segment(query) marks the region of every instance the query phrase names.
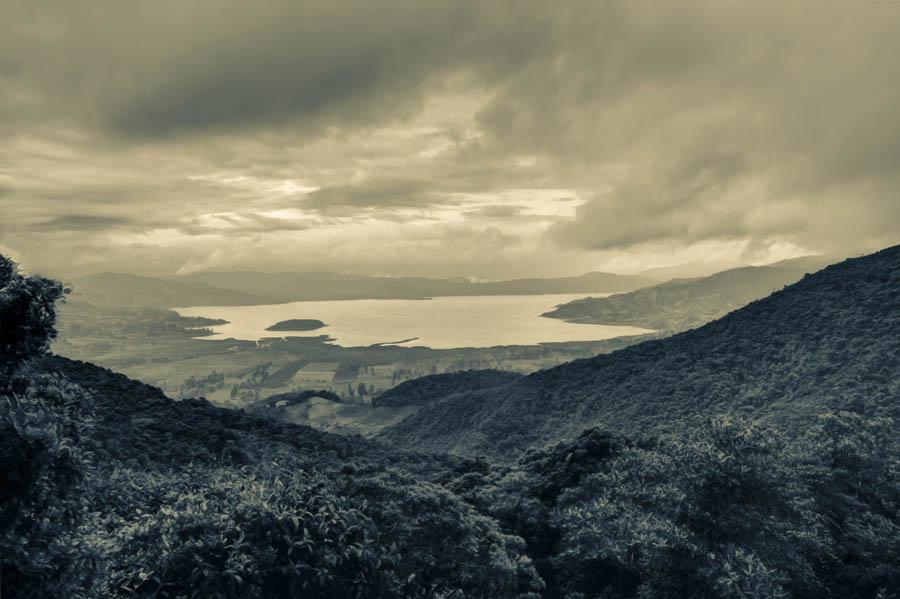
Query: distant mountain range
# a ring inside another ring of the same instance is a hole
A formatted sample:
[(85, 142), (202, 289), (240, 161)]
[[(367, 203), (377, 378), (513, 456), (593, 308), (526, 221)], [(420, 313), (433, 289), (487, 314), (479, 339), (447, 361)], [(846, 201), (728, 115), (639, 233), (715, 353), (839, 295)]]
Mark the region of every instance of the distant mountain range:
[(206, 284), (188, 281), (168, 280), (122, 273), (101, 273), (76, 279), (68, 283), (72, 290), (73, 298), (96, 306), (111, 307), (176, 307), (194, 305), (247, 305), (272, 303), (271, 298), (229, 289), (216, 288)]
[(432, 402), (383, 434), (386, 440), (406, 448), (510, 458), (528, 448), (571, 437), (587, 427), (596, 426), (629, 434), (653, 434), (685, 430), (712, 414), (743, 415), (770, 424), (792, 435), (805, 429), (817, 415), (828, 410), (851, 409), (884, 416), (900, 417), (900, 264), (900, 245), (870, 255), (833, 265), (703, 327), (660, 340), (652, 340), (608, 354), (569, 363), (522, 378), (503, 387), (454, 395)]
[(542, 315), (547, 317), (563, 319), (571, 322), (616, 325), (629, 325), (665, 331), (683, 331), (704, 324), (799, 280), (806, 274), (817, 271), (833, 260), (826, 257), (805, 257), (780, 262), (766, 266), (734, 268), (701, 278), (676, 279), (657, 285), (601, 298), (585, 298), (566, 303)]
[(657, 282), (647, 277), (594, 272), (574, 277), (520, 279), (492, 282), (476, 282), (465, 279), (435, 279), (419, 277), (384, 277), (331, 273), (267, 273), (240, 271), (197, 273), (180, 277), (158, 278), (119, 273), (102, 273), (79, 278), (70, 282), (76, 298), (101, 306), (133, 306), (178, 307), (202, 305), (247, 305), (281, 303), (304, 300), (373, 299), (410, 299), (439, 296), (572, 294), (579, 293), (616, 293), (630, 291)]

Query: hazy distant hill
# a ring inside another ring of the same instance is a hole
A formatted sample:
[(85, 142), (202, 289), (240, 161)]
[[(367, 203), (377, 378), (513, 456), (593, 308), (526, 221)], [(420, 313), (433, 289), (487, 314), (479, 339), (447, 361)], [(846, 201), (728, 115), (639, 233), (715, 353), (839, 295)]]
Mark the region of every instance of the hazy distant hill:
[(679, 331), (697, 327), (801, 279), (804, 274), (817, 271), (829, 262), (828, 258), (806, 257), (758, 267), (744, 267), (727, 270), (704, 278), (676, 279), (661, 284), (603, 298), (584, 298), (561, 305), (543, 316), (563, 319), (571, 322), (637, 326), (659, 330)]
[(200, 283), (224, 289), (247, 291), (281, 298), (285, 301), (366, 298), (413, 298), (437, 296), (478, 295), (521, 295), (559, 293), (619, 292), (632, 290), (654, 283), (654, 280), (646, 277), (594, 272), (574, 277), (521, 279), (491, 282), (474, 282), (464, 279), (440, 279), (421, 277), (374, 277), (362, 275), (331, 273), (268, 273), (239, 271), (235, 272), (212, 272), (194, 273), (174, 280)]
[(385, 438), (401, 446), (500, 456), (573, 435), (588, 426), (600, 426), (625, 433), (673, 432), (714, 413), (744, 414), (776, 424), (789, 432), (803, 430), (817, 414), (832, 409), (868, 405), (871, 413), (900, 416), (900, 261), (900, 245), (865, 257), (848, 260), (806, 277), (799, 282), (698, 329), (539, 372), (491, 392), (463, 394), (429, 404), (397, 426), (387, 430)]
[(240, 271), (197, 273), (180, 277), (156, 278), (120, 273), (102, 273), (76, 279), (70, 282), (76, 297), (97, 305), (171, 307), (197, 305), (248, 305), (310, 300), (349, 299), (403, 299), (442, 296), (481, 295), (527, 295), (565, 293), (613, 293), (633, 290), (655, 282), (645, 277), (595, 272), (575, 277), (521, 279), (493, 282), (474, 282), (464, 279), (435, 279), (420, 277), (373, 277), (361, 275), (330, 273), (268, 273)]
[(100, 273), (73, 280), (69, 283), (73, 290), (73, 297), (100, 306), (145, 307), (171, 307), (195, 305), (247, 305), (272, 303), (273, 299), (236, 290), (216, 288), (202, 283), (189, 281), (175, 281), (122, 273)]

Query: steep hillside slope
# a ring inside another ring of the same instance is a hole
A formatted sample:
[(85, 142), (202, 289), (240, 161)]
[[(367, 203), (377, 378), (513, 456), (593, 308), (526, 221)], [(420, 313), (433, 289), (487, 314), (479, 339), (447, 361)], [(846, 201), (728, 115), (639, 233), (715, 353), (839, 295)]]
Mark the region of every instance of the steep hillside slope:
[(637, 326), (659, 330), (680, 331), (697, 327), (799, 280), (807, 273), (818, 271), (829, 262), (826, 258), (808, 257), (785, 261), (768, 266), (735, 268), (702, 278), (676, 279), (654, 286), (603, 298), (583, 298), (562, 305), (542, 316), (564, 319), (571, 322)]
[(429, 404), (401, 424), (385, 431), (385, 439), (402, 446), (507, 457), (526, 448), (573, 435), (592, 425), (629, 433), (672, 432), (715, 413), (740, 413), (768, 422), (790, 433), (805, 427), (817, 413), (848, 406), (883, 415), (900, 415), (900, 245), (870, 255), (833, 265), (765, 299), (753, 303), (703, 327), (665, 339), (650, 341), (609, 354), (577, 361), (537, 373), (491, 392), (458, 395)]
[(386, 391), (374, 399), (372, 403), (375, 407), (388, 406), (398, 407), (402, 406), (419, 405), (458, 393), (469, 392), (498, 387), (520, 379), (523, 375), (514, 372), (495, 370), (471, 370), (458, 372), (431, 375), (404, 382)]
[(55, 373), (91, 392), (94, 400), (93, 429), (95, 448), (105, 459), (128, 461), (149, 469), (162, 470), (187, 464), (226, 461), (242, 463), (251, 459), (255, 448), (267, 449), (272, 446), (283, 444), (316, 460), (339, 460), (360, 452), (384, 455), (384, 448), (356, 437), (341, 437), (239, 411), (216, 407), (204, 399), (175, 401), (165, 396), (159, 389), (90, 363), (54, 356), (42, 360), (41, 371)]

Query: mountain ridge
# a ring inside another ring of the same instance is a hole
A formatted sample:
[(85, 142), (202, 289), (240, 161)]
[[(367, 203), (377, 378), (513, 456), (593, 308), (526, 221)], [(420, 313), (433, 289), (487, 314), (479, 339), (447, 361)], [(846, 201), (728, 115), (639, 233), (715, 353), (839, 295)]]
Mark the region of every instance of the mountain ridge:
[(579, 323), (638, 326), (655, 330), (680, 331), (697, 327), (798, 280), (806, 273), (817, 271), (828, 263), (826, 258), (800, 258), (762, 266), (747, 266), (722, 271), (706, 277), (678, 278), (633, 291), (600, 298), (582, 298), (556, 307), (542, 316)]
[(611, 293), (636, 289), (657, 282), (647, 277), (594, 272), (572, 277), (511, 279), (507, 281), (479, 282), (457, 279), (435, 279), (423, 277), (375, 277), (364, 275), (332, 273), (268, 273), (247, 271), (200, 273), (175, 277), (149, 277), (124, 273), (100, 273), (74, 279), (71, 283), (78, 296), (93, 304), (164, 307), (199, 305), (246, 305), (283, 303), (308, 300), (376, 299), (417, 299), (434, 296), (486, 295), (533, 295), (563, 293)]
[[(462, 394), (427, 404), (418, 412), (383, 433), (384, 440), (406, 447), (502, 458), (577, 434), (579, 430), (596, 425), (628, 433), (663, 433), (695, 423), (714, 413), (744, 414), (765, 422), (776, 421), (790, 433), (802, 429), (814, 414), (864, 403), (876, 412), (897, 417), (900, 404), (900, 324), (900, 245), (867, 256), (848, 260), (807, 276), (797, 283), (701, 327), (665, 339), (648, 341), (610, 354), (575, 361), (536, 373), (488, 393)], [(864, 393), (859, 377), (867, 377)]]

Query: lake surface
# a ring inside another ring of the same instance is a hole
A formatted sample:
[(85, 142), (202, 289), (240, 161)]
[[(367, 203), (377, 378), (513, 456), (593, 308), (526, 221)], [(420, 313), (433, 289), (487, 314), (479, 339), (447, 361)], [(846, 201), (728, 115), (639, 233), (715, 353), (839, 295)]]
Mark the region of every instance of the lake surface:
[[(246, 340), (289, 336), (308, 337), (327, 335), (340, 345), (346, 347), (379, 344), (401, 344), (405, 346), (425, 346), (438, 349), (465, 347), (488, 347), (500, 345), (531, 345), (543, 342), (591, 341), (652, 332), (638, 327), (577, 324), (539, 316), (557, 305), (586, 296), (582, 294), (560, 295), (438, 297), (423, 300), (389, 299), (306, 301), (272, 305), (242, 306), (199, 306), (174, 309), (183, 316), (201, 316), (227, 320), (230, 324), (211, 327), (217, 333), (204, 339), (221, 339), (232, 338)], [(312, 331), (284, 332), (265, 331), (268, 326), (289, 319), (320, 319), (328, 326)]]

